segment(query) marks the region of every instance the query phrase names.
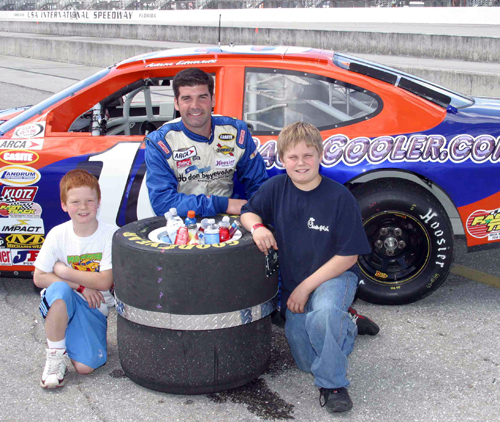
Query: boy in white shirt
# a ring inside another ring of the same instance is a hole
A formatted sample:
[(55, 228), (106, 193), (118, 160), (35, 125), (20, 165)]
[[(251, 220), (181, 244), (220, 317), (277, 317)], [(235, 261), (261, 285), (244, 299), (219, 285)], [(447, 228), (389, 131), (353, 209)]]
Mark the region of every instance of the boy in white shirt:
[(55, 227), (48, 234), (35, 263), (34, 284), (42, 289), (40, 311), (45, 320), (45, 330), (47, 338), (46, 363), (40, 384), (42, 388), (52, 389), (64, 386), (68, 363), (70, 358), (77, 373), (82, 374), (89, 374), (104, 364), (107, 358), (106, 334), (107, 330), (107, 317), (110, 307), (114, 306), (114, 299), (110, 290), (113, 284), (111, 257), (112, 237), (117, 228), (97, 220), (97, 213), (100, 203), (101, 194), (98, 181), (93, 175), (83, 170), (72, 170), (63, 177), (60, 183), (60, 196), (62, 209), (68, 213), (71, 220)]

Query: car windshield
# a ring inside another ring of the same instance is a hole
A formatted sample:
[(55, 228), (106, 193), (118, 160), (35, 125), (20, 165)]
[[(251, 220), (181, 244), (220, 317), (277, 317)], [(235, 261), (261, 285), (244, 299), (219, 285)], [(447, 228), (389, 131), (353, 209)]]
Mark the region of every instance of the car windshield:
[(409, 91), (419, 96), (444, 107), (450, 105), (458, 109), (470, 106), (474, 103), (474, 99), (465, 95), (440, 86), (428, 81), (393, 68), (363, 59), (343, 54), (335, 53), (333, 60), (335, 65), (344, 69), (358, 73), (381, 80)]
[(106, 76), (110, 72), (111, 68), (107, 68), (100, 71), (86, 79), (71, 86), (62, 91), (55, 94), (47, 99), (32, 107), (10, 120), (0, 125), (0, 136), (2, 136), (9, 131), (23, 123), (38, 114), (42, 115), (44, 111), (61, 100), (73, 95), (74, 95), (81, 90), (89, 86)]

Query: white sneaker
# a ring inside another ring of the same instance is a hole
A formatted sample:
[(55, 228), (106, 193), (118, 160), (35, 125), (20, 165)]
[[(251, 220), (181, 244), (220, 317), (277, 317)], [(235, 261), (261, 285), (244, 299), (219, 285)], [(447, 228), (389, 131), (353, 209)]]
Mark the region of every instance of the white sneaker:
[(69, 358), (65, 349), (46, 349), (46, 362), (42, 377), (40, 384), (42, 388), (51, 389), (64, 387), (65, 383), (65, 376), (68, 370), (67, 369)]

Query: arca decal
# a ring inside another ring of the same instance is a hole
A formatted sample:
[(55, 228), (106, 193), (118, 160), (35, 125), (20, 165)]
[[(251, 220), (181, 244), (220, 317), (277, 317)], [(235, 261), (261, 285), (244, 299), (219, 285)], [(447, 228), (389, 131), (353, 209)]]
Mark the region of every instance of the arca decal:
[(475, 210), (467, 219), (466, 225), (468, 233), (475, 238), (488, 238), (488, 240), (500, 240), (500, 208), (493, 210)]
[[(495, 163), (500, 160), (500, 137), (496, 139), (490, 135), (481, 135), (476, 137), (466, 134), (456, 136), (447, 144), (446, 138), (441, 135), (413, 135), (409, 137), (402, 135), (394, 137), (390, 136), (383, 136), (372, 139), (365, 137), (361, 137), (350, 139), (346, 136), (341, 134), (336, 134), (326, 139), (323, 143), (324, 149), (322, 161), (322, 166), (331, 167), (341, 162), (349, 166), (354, 166), (359, 164), (364, 160), (372, 164), (377, 164), (387, 161), (392, 163), (409, 162), (442, 162), (450, 161), (458, 163), (471, 159), (474, 163), (482, 163), (488, 161)], [(268, 169), (273, 167), (284, 168), (278, 156), (276, 142), (272, 140), (260, 145), (258, 138), (253, 138), (256, 143)]]
[(0, 183), (10, 186), (26, 186), (31, 185), (37, 183), (41, 179), (41, 175), (37, 170), (33, 168), (20, 165), (13, 166), (4, 167), (0, 169)]
[(1, 161), (7, 164), (22, 164), (27, 165), (35, 163), (39, 159), (39, 155), (33, 151), (23, 150), (8, 150), (0, 153), (0, 161)]
[(27, 150), (25, 149), (34, 150), (41, 150), (43, 146), (44, 140), (43, 138), (38, 138), (35, 140), (23, 139), (19, 140), (15, 140), (11, 139), (0, 142), (0, 149), (6, 149)]

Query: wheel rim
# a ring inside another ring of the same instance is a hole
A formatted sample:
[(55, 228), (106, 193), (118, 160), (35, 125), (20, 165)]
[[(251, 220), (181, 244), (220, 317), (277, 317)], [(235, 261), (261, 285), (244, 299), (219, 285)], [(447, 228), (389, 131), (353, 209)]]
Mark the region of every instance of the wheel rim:
[(385, 211), (374, 215), (364, 221), (364, 227), (372, 250), (371, 254), (359, 256), (358, 263), (363, 274), (371, 280), (381, 285), (401, 285), (409, 282), (420, 274), (428, 265), (432, 247), (428, 231), (414, 216), (398, 211)]

